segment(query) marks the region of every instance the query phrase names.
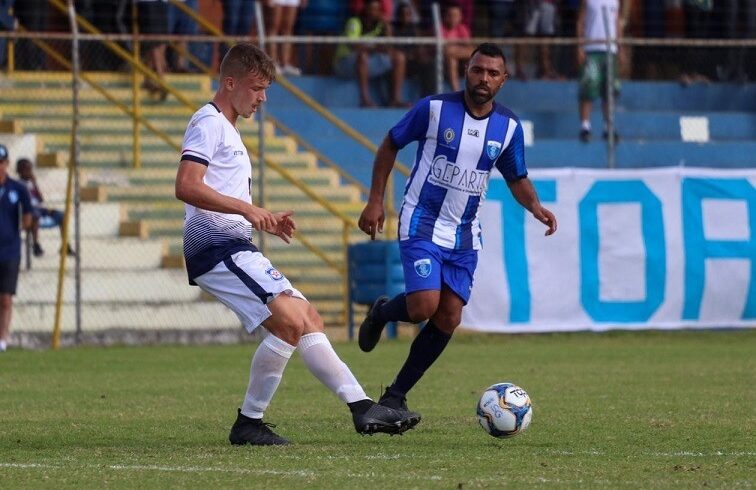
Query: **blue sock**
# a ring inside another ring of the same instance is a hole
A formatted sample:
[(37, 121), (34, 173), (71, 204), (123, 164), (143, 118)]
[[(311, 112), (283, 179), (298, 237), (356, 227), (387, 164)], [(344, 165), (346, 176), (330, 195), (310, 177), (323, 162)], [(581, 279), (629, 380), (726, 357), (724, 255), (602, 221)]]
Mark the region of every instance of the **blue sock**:
[(412, 343), (408, 357), (389, 390), (394, 393), (404, 396), (414, 386), (424, 374), (427, 369), (433, 364), (443, 351), (451, 338), (451, 335), (443, 332), (436, 327), (430, 320), (416, 337)]
[(374, 317), (378, 323), (382, 323), (398, 321), (405, 322), (411, 322), (407, 308), (406, 295), (405, 293), (400, 293), (392, 299), (384, 304), (379, 308), (377, 310)]

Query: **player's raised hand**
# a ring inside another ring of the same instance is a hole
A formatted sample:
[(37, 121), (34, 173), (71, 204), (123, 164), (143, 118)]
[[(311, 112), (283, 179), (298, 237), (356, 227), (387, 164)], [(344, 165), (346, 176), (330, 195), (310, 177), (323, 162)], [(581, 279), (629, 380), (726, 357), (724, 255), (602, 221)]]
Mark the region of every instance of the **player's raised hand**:
[(277, 224), (275, 228), (271, 230), (264, 230), (282, 239), (286, 243), (290, 243), (291, 239), (296, 228), (296, 224), (292, 217), (294, 211), (288, 210), (290, 211), (285, 211), (273, 213), (277, 220)]
[(384, 209), (382, 203), (374, 203), (368, 202), (361, 214), (358, 223), (360, 229), (367, 234), (371, 236), (371, 240), (375, 240), (376, 233), (383, 233), (383, 227), (385, 218)]
[(252, 205), (250, 205), (247, 212), (242, 216), (252, 224), (254, 228), (260, 231), (265, 231), (275, 229), (277, 225), (277, 219), (275, 215), (268, 210)]
[(532, 212), (533, 216), (549, 228), (545, 231), (545, 236), (551, 235), (555, 233), (557, 229), (557, 221), (555, 215), (550, 211), (542, 206), (540, 206)]

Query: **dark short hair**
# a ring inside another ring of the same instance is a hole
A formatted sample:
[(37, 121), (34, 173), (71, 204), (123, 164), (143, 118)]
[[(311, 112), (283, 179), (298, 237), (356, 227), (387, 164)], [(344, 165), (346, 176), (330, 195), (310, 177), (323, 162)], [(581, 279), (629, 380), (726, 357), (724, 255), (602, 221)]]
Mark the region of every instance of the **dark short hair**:
[(245, 76), (249, 73), (257, 74), (269, 81), (274, 80), (276, 71), (273, 61), (265, 52), (255, 45), (247, 42), (243, 42), (235, 45), (227, 52), (222, 61), (220, 67), (220, 72), (221, 78), (229, 76), (236, 78), (240, 78)]
[(505, 65), (507, 62), (506, 58), (501, 48), (497, 45), (493, 43), (482, 43), (475, 48), (470, 57), (471, 60), (477, 53), (487, 56), (492, 57), (500, 57)]
[(16, 168), (18, 172), (20, 170), (22, 166), (28, 166), (33, 168), (33, 165), (31, 161), (27, 158), (19, 158), (16, 163)]

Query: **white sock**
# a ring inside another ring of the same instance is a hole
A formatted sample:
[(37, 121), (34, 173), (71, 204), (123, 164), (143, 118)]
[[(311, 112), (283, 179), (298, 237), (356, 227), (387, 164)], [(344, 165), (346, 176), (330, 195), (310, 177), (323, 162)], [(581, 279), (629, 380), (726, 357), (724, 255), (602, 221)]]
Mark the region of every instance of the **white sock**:
[(2, 352), (6, 351), (7, 348), (7, 344), (5, 340), (0, 340), (0, 352)]
[(346, 364), (337, 355), (325, 334), (319, 332), (302, 336), (298, 345), (299, 352), (305, 364), (310, 371), (314, 375), (343, 401), (347, 403), (363, 400), (368, 398), (363, 389)]
[(589, 120), (583, 120), (581, 124), (581, 129), (589, 131), (591, 130), (591, 124)]
[(250, 370), (250, 379), (245, 398), (240, 412), (247, 417), (258, 419), (262, 418), (265, 410), (269, 404), (278, 386), (287, 363), (296, 348), (271, 334), (270, 333), (261, 343), (253, 357)]

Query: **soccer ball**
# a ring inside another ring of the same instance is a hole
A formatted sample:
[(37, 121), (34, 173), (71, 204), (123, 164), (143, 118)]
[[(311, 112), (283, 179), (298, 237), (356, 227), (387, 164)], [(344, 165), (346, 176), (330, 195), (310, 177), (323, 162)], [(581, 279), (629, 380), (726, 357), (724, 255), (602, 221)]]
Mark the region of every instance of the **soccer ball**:
[(506, 382), (492, 385), (484, 391), (477, 405), (477, 417), (482, 428), (493, 437), (506, 438), (514, 436), (526, 430), (531, 421), (533, 412), (531, 401), (526, 391), (512, 383)]

